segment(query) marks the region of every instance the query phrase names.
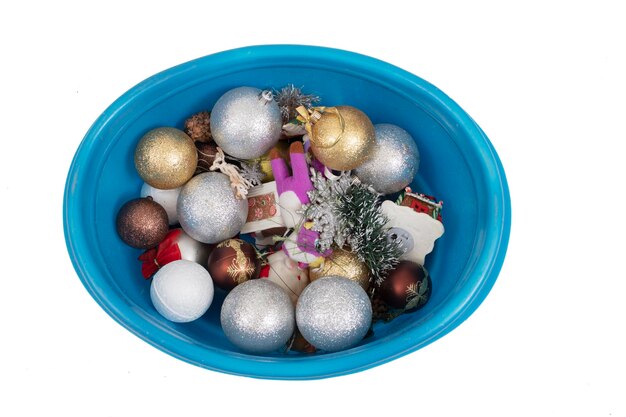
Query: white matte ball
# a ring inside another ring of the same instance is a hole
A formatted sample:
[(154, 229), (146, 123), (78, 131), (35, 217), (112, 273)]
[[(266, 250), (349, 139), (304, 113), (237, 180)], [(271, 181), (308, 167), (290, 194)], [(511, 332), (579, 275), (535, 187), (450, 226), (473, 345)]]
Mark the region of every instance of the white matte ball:
[(162, 316), (171, 321), (181, 323), (190, 322), (199, 318), (207, 311), (212, 302), (214, 294), (214, 286), (210, 275), (205, 268), (195, 262), (184, 260), (178, 260), (165, 265), (154, 275), (151, 285), (150, 294), (153, 305)]
[(161, 205), (165, 210), (167, 214), (169, 225), (174, 225), (178, 223), (178, 217), (176, 208), (178, 196), (181, 190), (181, 187), (167, 190), (163, 190), (155, 188), (146, 183), (144, 183), (141, 189), (140, 197), (145, 197), (149, 196), (152, 197), (153, 201)]
[(192, 238), (181, 229), (181, 233), (178, 238), (177, 242), (181, 255), (181, 259), (192, 261), (201, 265), (205, 266), (207, 262), (210, 250), (209, 246)]

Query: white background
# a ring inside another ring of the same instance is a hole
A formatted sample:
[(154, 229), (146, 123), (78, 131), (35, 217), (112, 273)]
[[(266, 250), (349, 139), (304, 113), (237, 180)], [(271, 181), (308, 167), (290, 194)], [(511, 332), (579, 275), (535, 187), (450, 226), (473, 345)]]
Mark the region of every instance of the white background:
[[(4, 224), (0, 246), (0, 383), (0, 415), (132, 416), (145, 415), (316, 415), (432, 416), (437, 415), (556, 415), (607, 416), (626, 415), (626, 300), (624, 195), (625, 167), (626, 76), (625, 15), (617, 2), (521, 2), (517, 5), (480, 2), (423, 2), (417, 3), (386, 1), (357, 5), (321, 1), (276, 3), (260, 0), (249, 6), (236, 1), (198, 2), (175, 1), (136, 5), (125, 2), (3, 2), (0, 8), (0, 213)], [(483, 127), (499, 153), (507, 173), (512, 196), (513, 222), (508, 254), (498, 281), (481, 307), (455, 331), (423, 349), (375, 369), (344, 377), (306, 382), (265, 381), (225, 375), (191, 366), (152, 348), (115, 323), (89, 296), (71, 267), (62, 232), (62, 197), (65, 178), (73, 155), (90, 124), (119, 95), (148, 76), (182, 62), (230, 48), (265, 43), (317, 44), (351, 50), (383, 59), (427, 79), (451, 96)]]

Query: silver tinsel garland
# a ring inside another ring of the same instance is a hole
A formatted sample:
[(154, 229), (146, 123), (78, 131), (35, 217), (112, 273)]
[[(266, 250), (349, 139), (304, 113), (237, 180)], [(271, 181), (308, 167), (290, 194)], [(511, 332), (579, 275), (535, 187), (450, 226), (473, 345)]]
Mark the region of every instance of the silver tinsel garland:
[(300, 106), (304, 106), (308, 108), (321, 100), (318, 96), (310, 94), (304, 94), (300, 88), (296, 87), (292, 84), (290, 84), (277, 91), (278, 90), (274, 90), (274, 98), (279, 106), (284, 123), (287, 123), (292, 120), (297, 116), (296, 108)]

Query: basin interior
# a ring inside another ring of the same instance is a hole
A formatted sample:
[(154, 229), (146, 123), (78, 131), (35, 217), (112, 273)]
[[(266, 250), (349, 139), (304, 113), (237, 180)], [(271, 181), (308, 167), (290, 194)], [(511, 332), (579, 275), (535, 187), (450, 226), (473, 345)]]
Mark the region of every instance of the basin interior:
[[(421, 85), (397, 83), (371, 72), (325, 62), (295, 59), (278, 64), (260, 59), (252, 65), (231, 65), (220, 70), (207, 71), (202, 65), (187, 64), (167, 76), (160, 74), (147, 80), (119, 99), (93, 127), (81, 149), (87, 155), (68, 180), (69, 198), (80, 193), (80, 209), (66, 226), (68, 234), (81, 234), (83, 246), (74, 250), (76, 268), (82, 270), (84, 282), (92, 294), (112, 316), (145, 339), (166, 351), (171, 350), (154, 337), (154, 333), (165, 334), (181, 342), (197, 348), (247, 359), (272, 362), (310, 360), (329, 354), (275, 353), (257, 356), (241, 352), (225, 338), (219, 323), (220, 307), (226, 293), (218, 290), (214, 301), (207, 314), (195, 322), (184, 324), (172, 323), (160, 316), (151, 304), (149, 293), (150, 281), (142, 279), (138, 257), (142, 252), (126, 246), (115, 233), (115, 218), (118, 210), (128, 200), (138, 197), (142, 183), (134, 168), (133, 155), (137, 142), (148, 130), (162, 126), (182, 127), (185, 119), (196, 111), (209, 110), (220, 96), (231, 88), (245, 85), (261, 88), (279, 88), (290, 83), (303, 88), (305, 92), (320, 95), (323, 106), (352, 105), (364, 111), (374, 123), (393, 123), (407, 130), (415, 140), (421, 156), (419, 172), (411, 186), (416, 191), (432, 195), (444, 202), (443, 219), (446, 234), (436, 242), (435, 249), (427, 258), (426, 266), (432, 277), (433, 289), (430, 301), (421, 310), (403, 315), (388, 323), (376, 323), (371, 334), (353, 349), (331, 354), (335, 357), (366, 350), (371, 346), (405, 338), (408, 330), (423, 327), (443, 326), (441, 316), (450, 314), (450, 303), (457, 303), (482, 285), (476, 280), (484, 271), (475, 270), (488, 234), (487, 211), (493, 210), (486, 180), (495, 168), (483, 167), (480, 160), (489, 149), (478, 150), (470, 144), (477, 139), (468, 134), (468, 121), (454, 117), (439, 96)], [(126, 323), (121, 312), (131, 312), (144, 323), (140, 325)], [(181, 352), (169, 352), (181, 358)], [(474, 124), (470, 129), (479, 130)]]

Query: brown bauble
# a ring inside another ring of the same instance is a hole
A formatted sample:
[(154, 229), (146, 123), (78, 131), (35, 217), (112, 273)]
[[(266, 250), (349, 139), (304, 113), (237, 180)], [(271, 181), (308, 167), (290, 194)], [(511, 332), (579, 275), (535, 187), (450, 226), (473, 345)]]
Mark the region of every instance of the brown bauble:
[(370, 279), (369, 270), (366, 264), (358, 259), (358, 254), (342, 249), (334, 249), (331, 255), (325, 259), (322, 265), (318, 268), (309, 268), (309, 277), (311, 282), (326, 276), (342, 276), (356, 282), (365, 290), (369, 289)]
[(239, 239), (227, 239), (216, 246), (212, 251), (209, 257), (207, 267), (215, 285), (225, 290), (230, 290), (239, 284), (252, 279), (258, 278), (261, 265), (254, 248), (252, 245)]
[(217, 154), (217, 145), (212, 141), (206, 142), (202, 142), (196, 141), (195, 146), (197, 150), (198, 158), (197, 167), (195, 173), (195, 175), (206, 172), (211, 172), (210, 168), (214, 162)]
[(390, 307), (396, 309), (401, 309), (406, 311), (420, 309), (429, 300), (431, 293), (431, 279), (426, 269), (422, 266), (416, 263), (409, 261), (401, 261), (394, 270), (390, 272), (381, 285), (378, 290), (378, 294), (383, 301)]
[(153, 201), (151, 197), (133, 199), (129, 201), (122, 206), (118, 213), (116, 221), (117, 232), (121, 239), (127, 244), (135, 248), (142, 249), (148, 249), (156, 246), (165, 238), (169, 230), (167, 213), (163, 207), (157, 203)]

